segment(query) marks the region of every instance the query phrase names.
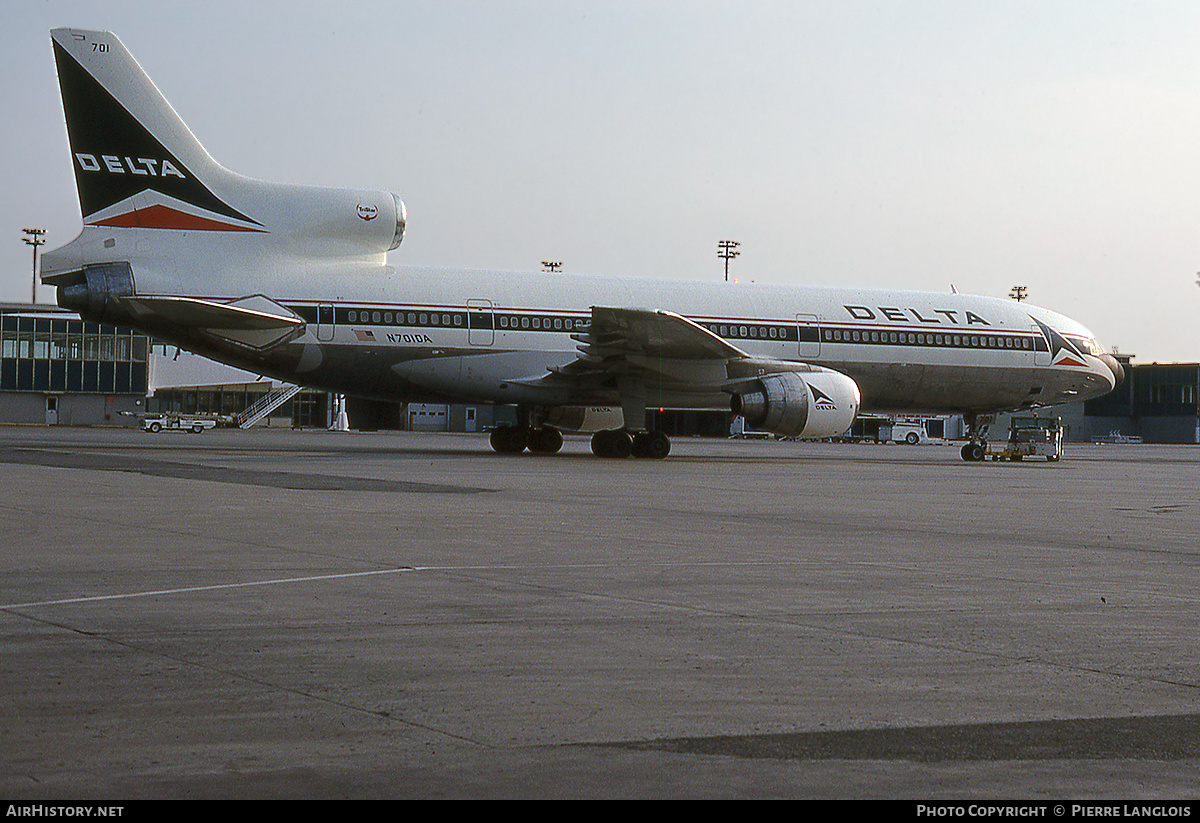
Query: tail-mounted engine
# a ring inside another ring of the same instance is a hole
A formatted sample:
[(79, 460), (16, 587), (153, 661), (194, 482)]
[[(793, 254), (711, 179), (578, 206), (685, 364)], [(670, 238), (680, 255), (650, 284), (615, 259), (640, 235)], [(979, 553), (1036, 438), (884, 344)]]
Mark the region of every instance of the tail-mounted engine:
[(731, 404), (733, 412), (744, 417), (747, 425), (752, 428), (784, 436), (806, 439), (819, 439), (841, 435), (850, 428), (858, 412), (861, 397), (857, 384), (849, 376), (830, 370), (787, 372), (765, 375), (738, 386), (733, 395)]
[(134, 295), (135, 291), (131, 265), (125, 261), (84, 266), (81, 270), (66, 277), (61, 276), (52, 281), (58, 288), (57, 301), (62, 308), (78, 312), (82, 318), (99, 322), (128, 322), (125, 310), (120, 304), (120, 299)]
[(403, 238), (407, 219), (405, 206), (399, 196), (391, 192), (347, 189), (287, 187), (261, 183), (265, 204), (259, 211), (270, 233), (259, 235), (263, 242), (274, 243), (292, 254), (322, 258), (381, 253), (398, 248)]

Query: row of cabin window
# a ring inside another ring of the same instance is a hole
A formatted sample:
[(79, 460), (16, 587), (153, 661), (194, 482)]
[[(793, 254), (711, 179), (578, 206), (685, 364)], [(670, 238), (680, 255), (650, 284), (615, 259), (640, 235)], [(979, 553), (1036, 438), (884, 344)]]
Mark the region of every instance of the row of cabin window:
[[(464, 322), (462, 314), (443, 314), (429, 313), (352, 310), (347, 313), (347, 323), (358, 323), (447, 326), (462, 327)], [(497, 328), (504, 330), (541, 330), (570, 331), (587, 329), (589, 318), (571, 318), (500, 314), (497, 318)], [(783, 340), (794, 339), (787, 329), (770, 326), (747, 326), (708, 324), (709, 330), (723, 337), (774, 339)]]
[(711, 324), (704, 324), (712, 332), (724, 338), (741, 338), (787, 340), (795, 340), (794, 336), (790, 334), (789, 329), (772, 326), (736, 325)]
[(581, 330), (587, 327), (589, 320), (582, 318), (540, 317), (500, 315), (498, 319), (499, 328), (513, 330), (545, 330), (566, 331)]
[(826, 342), (856, 342), (886, 344), (959, 347), (1033, 350), (1034, 346), (1032, 338), (1026, 337), (969, 335), (902, 332), (887, 332), (829, 329), (823, 333)]
[[(465, 317), (460, 313), (398, 312), (382, 311), (358, 311), (350, 310), (347, 315), (347, 323), (367, 323), (388, 325), (399, 324), (414, 326), (448, 326), (463, 327)], [(570, 330), (585, 328), (588, 320), (556, 317), (521, 316), (499, 315), (498, 324), (501, 329)]]
[(350, 310), (347, 315), (347, 323), (367, 323), (389, 325), (395, 324), (408, 325), (414, 325), (451, 326), (462, 327), (464, 323), (464, 316), (460, 313), (448, 313), (412, 312), (370, 311), (364, 310), (360, 311)]
[[(1032, 350), (1033, 342), (1030, 338), (893, 332), (874, 332), (826, 329), (823, 338), (828, 342), (863, 342), (887, 344), (1016, 349)], [(361, 323), (448, 326), (462, 327), (464, 321), (461, 313), (398, 312), (358, 311), (350, 310), (347, 316), (349, 323)], [(585, 328), (588, 323), (586, 319), (503, 314), (498, 317), (498, 328), (505, 330), (545, 330), (568, 331)], [(773, 340), (794, 340), (788, 329), (771, 326), (707, 324), (708, 329), (721, 337)]]

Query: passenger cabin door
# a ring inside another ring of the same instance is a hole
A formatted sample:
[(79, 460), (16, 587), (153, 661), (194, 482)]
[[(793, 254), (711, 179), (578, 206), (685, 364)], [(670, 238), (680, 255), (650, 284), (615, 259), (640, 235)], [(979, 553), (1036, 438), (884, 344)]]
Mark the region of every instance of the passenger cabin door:
[(483, 346), (490, 346), (494, 344), (494, 313), (491, 301), (480, 299), (468, 300), (468, 337), (470, 345)]
[(1050, 341), (1046, 340), (1044, 333), (1038, 325), (1035, 323), (1030, 326), (1034, 334), (1034, 362), (1035, 366), (1048, 366), (1052, 364), (1052, 357), (1050, 345)]
[(796, 321), (798, 340), (798, 356), (802, 359), (816, 358), (820, 356), (821, 342), (821, 331), (819, 319), (816, 315), (808, 314), (796, 314)]
[(319, 304), (317, 308), (317, 314), (316, 337), (318, 341), (328, 341), (332, 340), (334, 336), (335, 320), (335, 312), (334, 307), (330, 304)]

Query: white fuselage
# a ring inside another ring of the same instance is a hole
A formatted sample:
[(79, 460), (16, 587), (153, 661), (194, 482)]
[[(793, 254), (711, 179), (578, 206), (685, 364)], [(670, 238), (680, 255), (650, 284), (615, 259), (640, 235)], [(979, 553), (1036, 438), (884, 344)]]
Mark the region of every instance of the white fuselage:
[[(862, 389), (864, 409), (894, 411), (948, 411), (985, 412), (1085, 398), (1111, 390), (1114, 380), (1110, 368), (1098, 358), (1092, 333), (1061, 314), (1010, 300), (949, 293), (840, 289), (568, 275), (560, 273), (519, 273), (380, 266), (371, 276), (320, 277), (317, 282), (260, 284), (258, 289), (307, 318), (306, 332), (279, 351), (246, 359), (243, 352), (214, 349), (207, 353), (289, 379), (338, 391), (395, 399), (564, 404), (614, 402), (614, 395), (547, 398), (543, 392), (529, 393), (514, 380), (539, 377), (577, 357), (575, 335), (587, 325), (591, 306), (669, 307), (755, 357), (821, 365), (850, 375)], [(729, 401), (724, 393), (664, 386), (648, 401), (663, 406), (724, 407)], [(1083, 363), (1056, 364), (1035, 319), (1053, 327), (1087, 352)], [(227, 301), (238, 294), (205, 292), (190, 295)], [(150, 284), (138, 279), (139, 294)]]

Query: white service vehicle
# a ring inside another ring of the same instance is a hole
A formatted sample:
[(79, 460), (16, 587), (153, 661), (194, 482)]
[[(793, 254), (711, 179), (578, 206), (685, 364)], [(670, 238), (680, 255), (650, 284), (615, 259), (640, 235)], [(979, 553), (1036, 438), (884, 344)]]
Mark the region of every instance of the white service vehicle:
[(141, 427), (144, 431), (155, 433), (162, 431), (185, 431), (199, 434), (208, 429), (216, 428), (217, 423), (215, 419), (199, 416), (164, 413), (147, 415), (141, 422)]
[(895, 419), (880, 424), (877, 439), (881, 443), (902, 443), (910, 445), (927, 444), (946, 444), (945, 434), (946, 420), (943, 416)]
[(909, 445), (916, 445), (928, 439), (923, 423), (915, 422), (892, 422), (894, 423), (881, 425), (879, 431), (879, 442), (884, 443), (892, 442), (899, 443), (905, 443)]

